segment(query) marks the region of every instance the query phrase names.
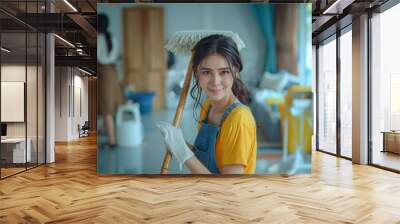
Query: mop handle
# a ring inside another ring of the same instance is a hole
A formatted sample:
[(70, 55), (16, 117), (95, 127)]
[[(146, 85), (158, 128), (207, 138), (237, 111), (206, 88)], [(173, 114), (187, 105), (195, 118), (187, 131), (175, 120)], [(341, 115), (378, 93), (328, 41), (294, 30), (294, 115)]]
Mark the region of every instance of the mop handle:
[[(192, 76), (192, 58), (191, 58), (189, 63), (182, 90), (180, 96), (179, 101), (175, 115), (173, 122), (173, 126), (175, 127), (179, 127), (181, 120), (187, 96), (189, 91), (190, 83)], [(167, 148), (166, 154), (165, 154), (161, 170), (161, 174), (167, 174), (168, 172), (170, 162), (172, 155), (169, 149)]]

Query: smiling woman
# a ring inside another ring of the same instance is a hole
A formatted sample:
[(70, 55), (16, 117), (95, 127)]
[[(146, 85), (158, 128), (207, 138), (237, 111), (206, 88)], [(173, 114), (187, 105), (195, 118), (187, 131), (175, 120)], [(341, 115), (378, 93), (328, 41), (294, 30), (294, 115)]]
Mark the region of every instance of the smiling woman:
[[(188, 167), (192, 173), (201, 174), (251, 174), (255, 172), (257, 146), (255, 121), (250, 110), (246, 105), (250, 102), (249, 92), (243, 82), (238, 78), (243, 67), (238, 49), (234, 41), (230, 38), (223, 35), (211, 35), (198, 42), (194, 48), (193, 67), (195, 81), (190, 93), (195, 102), (195, 109), (200, 106), (200, 118), (195, 117), (198, 121), (199, 131), (191, 151), (183, 139), (181, 130), (166, 123), (159, 125), (166, 142), (175, 157)], [(208, 97), (202, 104), (200, 100), (203, 93)]]

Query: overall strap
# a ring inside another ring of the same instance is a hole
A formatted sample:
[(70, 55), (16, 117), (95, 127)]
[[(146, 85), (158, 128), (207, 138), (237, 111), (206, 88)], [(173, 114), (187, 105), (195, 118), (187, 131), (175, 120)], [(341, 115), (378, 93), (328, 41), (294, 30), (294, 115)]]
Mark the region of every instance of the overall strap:
[(234, 109), (239, 106), (244, 105), (241, 102), (237, 101), (235, 101), (235, 102), (228, 106), (224, 112), (222, 117), (220, 125), (222, 125), (223, 122), (233, 109)]
[(207, 110), (206, 115), (203, 121), (203, 122), (208, 123), (208, 118), (211, 107), (211, 103), (209, 103)]
[[(225, 110), (222, 117), (220, 125), (222, 124), (222, 123), (232, 110), (238, 106), (244, 105), (239, 101), (237, 99), (236, 101), (229, 105)], [(208, 118), (211, 107), (211, 104), (209, 104), (206, 115), (205, 119), (202, 121), (206, 123), (208, 122)]]

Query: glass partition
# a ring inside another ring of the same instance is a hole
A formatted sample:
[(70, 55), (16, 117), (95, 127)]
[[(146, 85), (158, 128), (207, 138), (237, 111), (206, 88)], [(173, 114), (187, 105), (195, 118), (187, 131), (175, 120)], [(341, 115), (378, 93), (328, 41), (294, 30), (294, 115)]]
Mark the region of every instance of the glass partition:
[(398, 97), (400, 94), (400, 64), (398, 61), (398, 53), (400, 49), (398, 42), (400, 34), (396, 28), (400, 19), (400, 5), (397, 5), (384, 12), (373, 16), (371, 20), (372, 38), (372, 50), (371, 99), (371, 112), (372, 160), (372, 164), (400, 171), (400, 105)]
[(340, 118), (341, 124), (340, 139), (340, 151), (341, 155), (348, 158), (352, 158), (352, 34), (351, 29), (342, 35), (341, 34), (340, 41)]
[(14, 32), (6, 33), (2, 32), (1, 38), (2, 48), (8, 51), (2, 50), (1, 65), (1, 120), (4, 130), (2, 135), (1, 146), (2, 168), (1, 173), (3, 178), (22, 171), (26, 169), (26, 162), (30, 155), (30, 150), (26, 151), (26, 103), (26, 81), (27, 69), (26, 62), (27, 58), (26, 43), (26, 32)]
[(333, 40), (325, 44), (319, 46), (318, 51), (318, 89), (320, 90), (318, 94), (318, 115), (319, 119), (318, 126), (318, 150), (324, 151), (336, 154), (336, 84), (336, 39)]
[(46, 41), (44, 33), (38, 33), (38, 63), (37, 68), (38, 72), (37, 77), (37, 102), (38, 100), (37, 111), (37, 127), (38, 131), (37, 138), (37, 161), (39, 165), (45, 163), (45, 123), (45, 86), (46, 88), (45, 81), (45, 69), (46, 61), (45, 63), (46, 57), (45, 47)]
[[(0, 11), (0, 37), (1, 55), (0, 59), (1, 103), (1, 129), (2, 137), (0, 147), (0, 177), (1, 179), (36, 166), (45, 162), (45, 70), (44, 68), (46, 56), (45, 47), (46, 42), (44, 33), (16, 19), (15, 17), (24, 18), (25, 12), (32, 13), (38, 13), (42, 12), (45, 1), (19, 1), (17, 5), (19, 10), (14, 17)], [(15, 2), (2, 2), (0, 4), (1, 7), (11, 7), (15, 6)]]
[(27, 114), (27, 150), (30, 151), (28, 162), (27, 164), (28, 168), (37, 165), (37, 151), (38, 147), (37, 140), (38, 124), (37, 126), (38, 118), (37, 120), (38, 112), (38, 104), (37, 100), (38, 96), (37, 80), (38, 72), (38, 65), (37, 67), (38, 59), (37, 54), (38, 36), (36, 32), (28, 32), (27, 35), (28, 42), (27, 51), (28, 52), (27, 59), (28, 59), (27, 64), (27, 97), (26, 101), (27, 107), (26, 106)]

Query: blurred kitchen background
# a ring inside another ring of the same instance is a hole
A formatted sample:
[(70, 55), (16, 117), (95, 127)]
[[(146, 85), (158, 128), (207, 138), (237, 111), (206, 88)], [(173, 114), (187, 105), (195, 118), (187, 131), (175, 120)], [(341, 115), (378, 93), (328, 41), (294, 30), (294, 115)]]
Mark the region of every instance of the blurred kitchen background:
[[(172, 122), (174, 116), (188, 63), (189, 57), (174, 54), (165, 50), (164, 45), (175, 32), (183, 30), (228, 30), (238, 33), (246, 46), (241, 52), (244, 68), (240, 76), (251, 91), (252, 99), (251, 109), (257, 123), (258, 156), (256, 173), (262, 174), (281, 173), (309, 173), (311, 169), (311, 153), (313, 134), (313, 91), (311, 33), (311, 4), (225, 4), (220, 3), (194, 4), (148, 4), (126, 3), (106, 3), (97, 5), (97, 13), (107, 15), (110, 21), (109, 32), (116, 37), (121, 45), (120, 59), (116, 65), (118, 74), (124, 80), (121, 84), (124, 92), (124, 101), (115, 115), (118, 148), (103, 148), (107, 139), (101, 114), (98, 118), (98, 173), (159, 174), (165, 151), (162, 138), (155, 124), (160, 121)], [(188, 96), (181, 125), (187, 142), (193, 142), (197, 133), (196, 122), (193, 116), (193, 101)], [(188, 173), (187, 168), (181, 172), (173, 159), (170, 168), (170, 173)]]

